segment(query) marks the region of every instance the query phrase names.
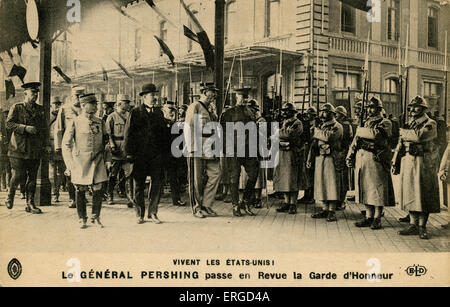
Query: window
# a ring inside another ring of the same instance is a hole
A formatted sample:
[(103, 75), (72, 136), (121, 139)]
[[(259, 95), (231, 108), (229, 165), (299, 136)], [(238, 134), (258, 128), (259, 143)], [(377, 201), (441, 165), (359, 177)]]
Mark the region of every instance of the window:
[(437, 48), (438, 46), (438, 11), (436, 8), (430, 7), (428, 9), (428, 46), (431, 47)]
[[(167, 40), (167, 23), (166, 21), (162, 21), (161, 23), (160, 21), (160, 37), (162, 41), (166, 42)], [(160, 49), (160, 56), (162, 57), (164, 54), (161, 48)]]
[(135, 32), (135, 61), (137, 61), (141, 58), (142, 46), (142, 34), (140, 29), (137, 29)]
[(344, 72), (337, 72), (335, 78), (334, 88), (341, 89), (346, 89), (349, 87), (352, 89), (359, 89), (360, 87), (360, 75), (355, 73), (348, 73), (348, 74)]
[(227, 43), (233, 39), (237, 37), (236, 36), (239, 31), (239, 26), (237, 18), (237, 5), (235, 0), (230, 0), (232, 1), (227, 1), (226, 5), (225, 22), (225, 42)]
[(397, 88), (398, 80), (394, 78), (388, 78), (390, 79), (385, 79), (384, 84), (384, 92), (387, 93), (393, 93), (393, 94), (397, 93)]
[(341, 31), (344, 32), (351, 33), (355, 34), (356, 26), (356, 22), (355, 9), (352, 7), (348, 5), (343, 3), (342, 5), (341, 14)]
[[(187, 38), (187, 52), (189, 53), (193, 51), (193, 42), (191, 39)], [(194, 5), (190, 5), (189, 8), (192, 13), (198, 18), (198, 11), (195, 7), (194, 9)], [(193, 28), (194, 30), (194, 26), (191, 18), (190, 17), (188, 18), (187, 27), (192, 30)]]
[(398, 41), (399, 37), (400, 17), (400, 0), (389, 0), (388, 15), (388, 40), (391, 40)]
[(276, 36), (280, 34), (279, 32), (280, 28), (280, 0), (266, 0), (266, 4), (265, 25), (265, 37)]
[(443, 87), (441, 83), (431, 82), (424, 81), (424, 97), (427, 101), (432, 112), (441, 110), (440, 106), (442, 106), (441, 99), (443, 95)]

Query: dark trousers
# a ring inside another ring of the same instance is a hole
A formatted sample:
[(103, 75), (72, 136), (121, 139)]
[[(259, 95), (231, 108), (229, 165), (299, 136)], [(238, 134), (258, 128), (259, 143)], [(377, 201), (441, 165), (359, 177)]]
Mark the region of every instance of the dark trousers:
[[(112, 198), (114, 194), (114, 189), (117, 183), (117, 179), (118, 179), (122, 169), (122, 165), (127, 162), (126, 161), (116, 160), (112, 160), (111, 167), (109, 173), (108, 188), (107, 188), (109, 196)], [(121, 177), (119, 184), (123, 181)], [(125, 179), (124, 176), (123, 179)]]
[(171, 195), (173, 203), (174, 204), (181, 200), (181, 190), (182, 186), (186, 181), (186, 177), (185, 168), (183, 164), (186, 164), (186, 160), (183, 158), (179, 159), (173, 159), (169, 160), (167, 166), (166, 171), (167, 169), (167, 175), (171, 190)]
[(138, 218), (144, 218), (146, 209), (145, 200), (145, 196), (146, 180), (147, 176), (151, 176), (151, 185), (149, 195), (149, 205), (147, 209), (149, 218), (153, 214), (158, 214), (158, 207), (161, 196), (161, 189), (163, 177), (162, 159), (158, 158), (148, 159), (142, 158), (137, 160), (134, 166), (132, 175), (134, 183), (135, 193), (135, 204)]
[(230, 174), (230, 189), (232, 201), (233, 205), (239, 205), (239, 182), (241, 171), (241, 166), (243, 166), (248, 176), (248, 180), (245, 188), (243, 198), (244, 202), (251, 202), (254, 197), (254, 189), (258, 178), (260, 166), (259, 162), (257, 158), (226, 158)]
[[(77, 186), (76, 189), (76, 198), (75, 196), (77, 211), (79, 219), (87, 220), (86, 200), (86, 196), (85, 194), (89, 187), (83, 186)], [(100, 217), (102, 206), (102, 202), (103, 194), (102, 190), (93, 190), (92, 209), (92, 218), (96, 218)]]
[(11, 171), (11, 166), (8, 157), (2, 157), (0, 160), (0, 172), (1, 188), (5, 190), (9, 187), (12, 174)]
[(60, 190), (63, 185), (65, 181), (65, 177), (64, 173), (66, 169), (64, 162), (65, 161), (57, 160), (52, 160), (50, 163), (51, 166), (53, 171), (53, 195), (58, 196), (60, 195)]
[(14, 198), (17, 187), (20, 183), (23, 185), (25, 192), (27, 196), (27, 202), (34, 203), (34, 198), (36, 187), (36, 183), (37, 175), (40, 163), (40, 160), (32, 160), (22, 159), (10, 157), (10, 161), (12, 170), (12, 176), (10, 184), (10, 188), (8, 197), (12, 200)]

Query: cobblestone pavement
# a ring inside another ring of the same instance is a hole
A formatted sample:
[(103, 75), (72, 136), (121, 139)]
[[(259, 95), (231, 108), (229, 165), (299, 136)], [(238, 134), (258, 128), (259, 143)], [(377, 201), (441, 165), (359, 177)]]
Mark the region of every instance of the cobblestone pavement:
[(388, 208), (382, 221), (383, 230), (357, 229), (353, 223), (362, 217), (356, 204), (348, 204), (346, 209), (337, 213), (338, 222), (329, 223), (324, 220), (314, 220), (309, 216), (321, 207), (317, 205), (298, 205), (298, 215), (279, 214), (275, 211), (280, 201), (270, 198), (269, 206), (255, 211), (258, 215), (239, 218), (232, 217), (231, 204), (217, 202), (214, 207), (220, 217), (199, 220), (192, 216), (190, 207), (173, 207), (167, 193), (160, 206), (159, 218), (165, 223), (158, 225), (148, 222), (142, 225), (137, 225), (134, 209), (127, 208), (125, 200), (121, 198), (116, 206), (103, 205), (102, 218), (105, 228), (90, 226), (85, 230), (79, 229), (76, 209), (68, 209), (68, 193), (63, 193), (60, 202), (51, 206), (40, 208), (45, 212), (41, 215), (32, 215), (25, 212), (25, 202), (16, 195), (16, 204), (11, 211), (3, 205), (7, 194), (3, 191), (0, 195), (0, 250), (10, 251), (57, 252), (102, 252), (125, 253), (178, 252), (195, 252), (199, 253), (240, 251), (244, 253), (279, 252), (283, 253), (302, 252), (306, 253), (335, 252), (401, 252), (449, 252), (449, 230), (441, 227), (447, 220), (447, 210), (431, 216), (429, 223), (430, 240), (421, 240), (416, 236), (403, 238), (396, 233), (406, 225), (398, 223), (398, 218), (406, 215), (398, 208)]

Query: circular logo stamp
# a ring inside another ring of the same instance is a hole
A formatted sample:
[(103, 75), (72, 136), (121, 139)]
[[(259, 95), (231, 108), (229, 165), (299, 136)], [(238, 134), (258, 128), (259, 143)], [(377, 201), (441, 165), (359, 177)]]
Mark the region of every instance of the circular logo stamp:
[(15, 258), (11, 260), (8, 265), (8, 271), (9, 275), (12, 279), (16, 280), (21, 276), (22, 272), (22, 266), (20, 262)]

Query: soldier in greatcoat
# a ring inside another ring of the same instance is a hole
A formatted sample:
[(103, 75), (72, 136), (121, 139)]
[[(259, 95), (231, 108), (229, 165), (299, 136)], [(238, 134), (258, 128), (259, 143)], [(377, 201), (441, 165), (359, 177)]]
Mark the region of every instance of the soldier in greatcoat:
[(346, 206), (344, 204), (346, 197), (347, 193), (350, 188), (350, 181), (349, 183), (350, 175), (350, 171), (346, 164), (346, 156), (348, 152), (350, 146), (353, 140), (353, 129), (352, 125), (348, 119), (348, 114), (346, 109), (342, 106), (338, 106), (336, 109), (336, 120), (342, 125), (343, 129), (343, 135), (341, 145), (341, 149), (338, 155), (338, 158), (336, 162), (336, 168), (341, 179), (341, 203), (337, 204), (337, 210), (342, 209)]
[[(409, 227), (399, 232), (400, 235), (418, 235), (422, 239), (428, 239), (428, 234), (426, 228), (427, 223), (430, 213), (440, 213), (439, 188), (438, 189), (439, 151), (434, 140), (437, 138), (437, 126), (436, 122), (428, 117), (425, 113), (428, 108), (427, 102), (423, 97), (417, 96), (408, 104), (409, 118), (410, 118), (405, 128), (400, 130), (400, 140), (396, 150), (402, 155), (400, 167), (400, 203), (402, 210), (409, 211), (411, 221)], [(394, 174), (399, 170), (393, 169)]]
[(85, 194), (91, 188), (93, 192), (92, 203), (92, 211), (91, 222), (96, 223), (103, 227), (100, 220), (103, 196), (102, 185), (108, 180), (104, 158), (104, 147), (107, 141), (104, 123), (101, 119), (95, 116), (97, 109), (97, 100), (94, 94), (88, 94), (80, 97), (81, 108), (82, 110), (80, 115), (72, 120), (64, 135), (62, 143), (63, 147), (62, 150), (63, 156), (67, 169), (66, 173), (70, 174), (71, 180), (76, 188), (76, 203), (79, 220), (82, 230), (87, 227), (86, 199)]
[(26, 211), (30, 213), (37, 214), (42, 213), (40, 209), (36, 207), (34, 201), (36, 186), (36, 181), (41, 158), (45, 150), (50, 151), (46, 138), (46, 127), (44, 113), (44, 108), (36, 103), (38, 98), (40, 85), (39, 81), (21, 85), (25, 92), (25, 101), (14, 105), (11, 109), (8, 116), (6, 124), (6, 128), (11, 132), (11, 136), (8, 149), (8, 154), (12, 169), (12, 176), (6, 204), (8, 209), (12, 209), (14, 204), (14, 198), (17, 187), (20, 183), (26, 181), (26, 200), (27, 204)]
[(302, 121), (303, 129), (301, 144), (301, 148), (300, 155), (302, 160), (300, 169), (299, 167), (300, 174), (299, 174), (302, 185), (299, 189), (304, 189), (304, 195), (299, 201), (300, 203), (305, 204), (314, 204), (314, 165), (312, 165), (310, 169), (306, 167), (309, 151), (313, 140), (312, 137), (312, 133), (317, 116), (317, 111), (315, 107), (311, 106), (307, 110), (300, 119)]
[(337, 162), (343, 134), (343, 126), (335, 120), (336, 110), (331, 104), (327, 103), (320, 107), (319, 117), (321, 122), (319, 126), (314, 128), (313, 134), (314, 144), (308, 158), (307, 166), (312, 167), (312, 159), (315, 159), (314, 190), (314, 198), (316, 202), (320, 202), (324, 205), (323, 210), (319, 213), (313, 214), (311, 218), (326, 218), (328, 222), (332, 222), (337, 221), (335, 213), (337, 203), (342, 202), (340, 189), (341, 179), (338, 175), (337, 169)]
[[(54, 148), (56, 154), (61, 154), (62, 146), (62, 141), (64, 134), (66, 130), (71, 124), (72, 120), (78, 116), (81, 112), (79, 97), (85, 94), (85, 88), (78, 86), (74, 86), (72, 89), (72, 93), (71, 100), (61, 107), (58, 113), (56, 121), (54, 125)], [(66, 176), (66, 181), (69, 194), (70, 204), (69, 208), (76, 208), (75, 199), (75, 188), (72, 183), (69, 176)]]
[(364, 220), (356, 223), (356, 227), (370, 227), (374, 230), (381, 229), (381, 220), (384, 206), (389, 206), (396, 205), (389, 190), (390, 163), (389, 162), (392, 158), (392, 153), (389, 144), (389, 139), (391, 135), (392, 125), (390, 121), (381, 115), (383, 107), (382, 101), (378, 98), (374, 96), (369, 100), (367, 112), (368, 116), (364, 123), (364, 127), (360, 127), (356, 130), (355, 137), (350, 147), (347, 157), (347, 166), (355, 169), (355, 202), (366, 206), (366, 214)]
[(284, 194), (284, 203), (281, 207), (277, 209), (277, 212), (287, 212), (290, 214), (297, 214), (297, 202), (300, 185), (299, 169), (302, 162), (299, 155), (301, 148), (301, 138), (303, 131), (303, 126), (300, 120), (296, 119), (296, 111), (294, 105), (291, 103), (286, 103), (281, 109), (283, 118), (282, 125), (279, 131), (279, 145), (278, 158), (279, 162), (274, 171), (274, 191)]

